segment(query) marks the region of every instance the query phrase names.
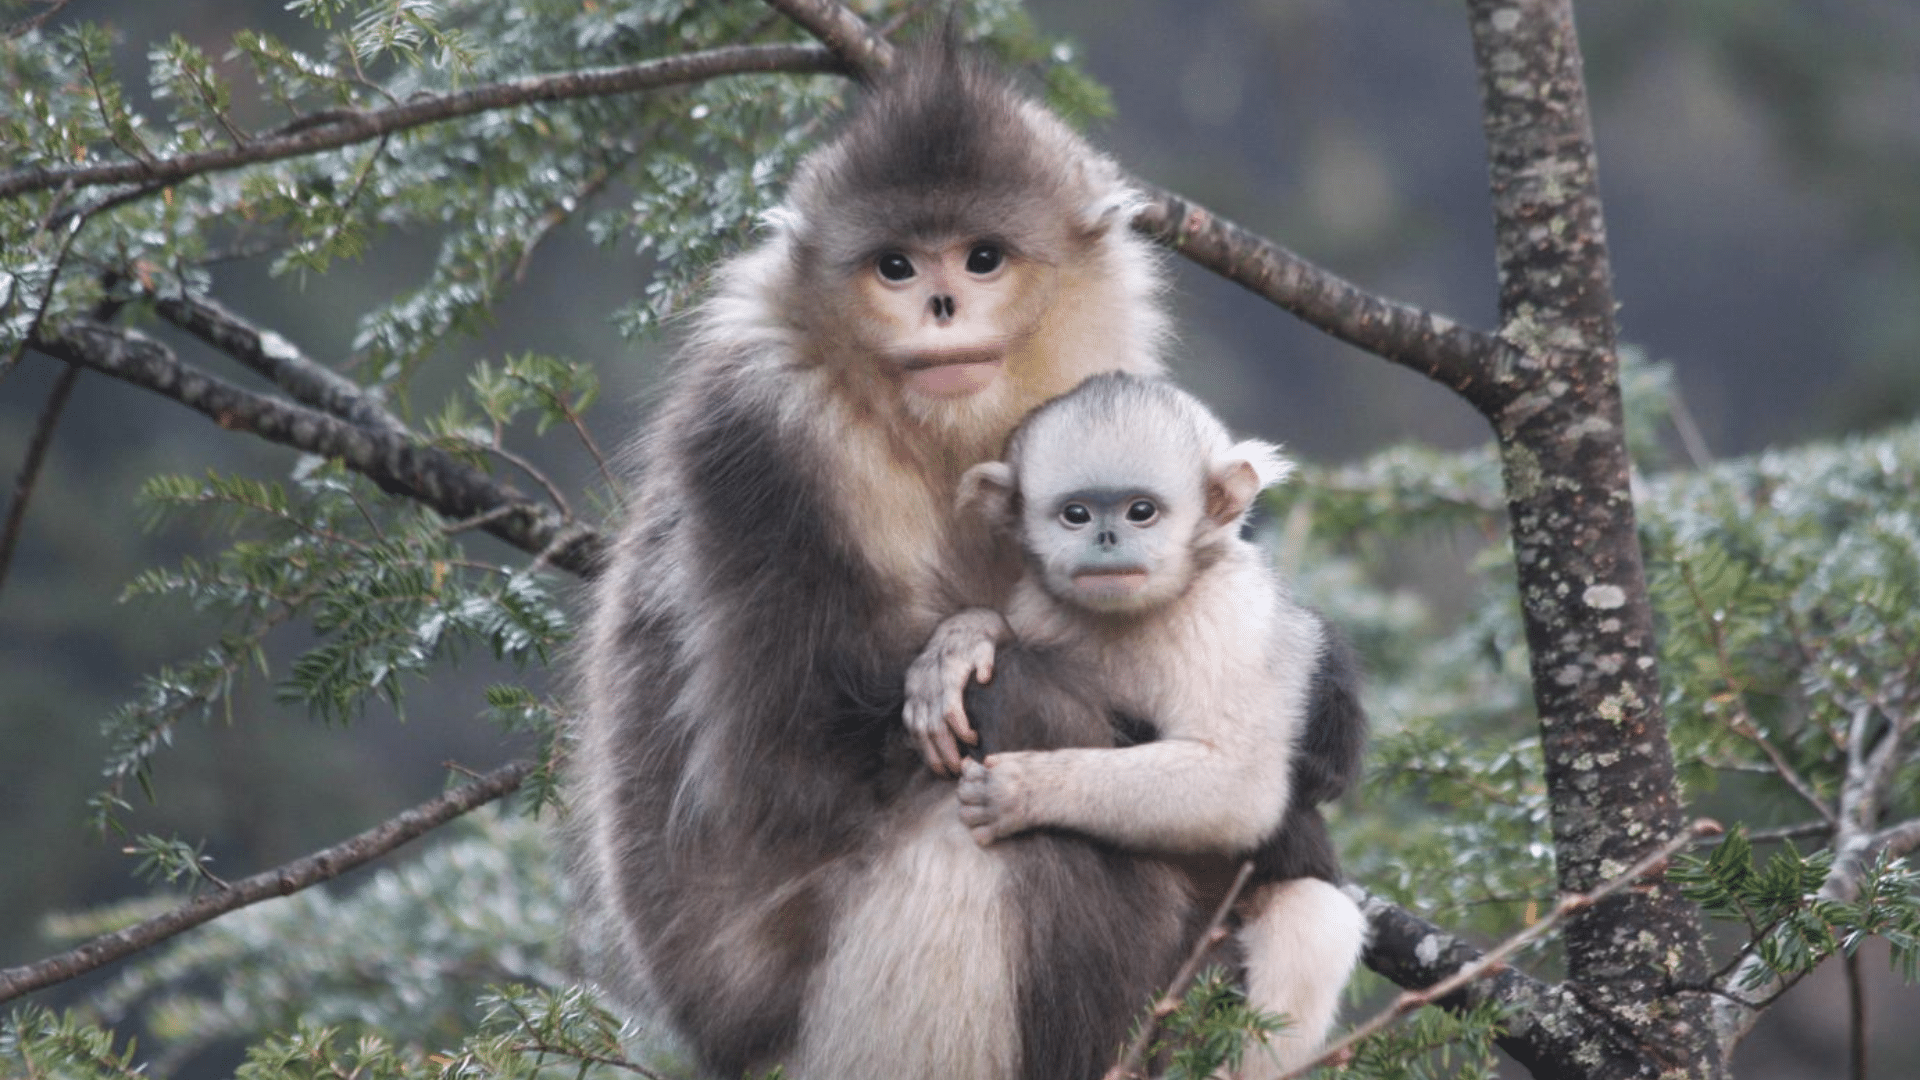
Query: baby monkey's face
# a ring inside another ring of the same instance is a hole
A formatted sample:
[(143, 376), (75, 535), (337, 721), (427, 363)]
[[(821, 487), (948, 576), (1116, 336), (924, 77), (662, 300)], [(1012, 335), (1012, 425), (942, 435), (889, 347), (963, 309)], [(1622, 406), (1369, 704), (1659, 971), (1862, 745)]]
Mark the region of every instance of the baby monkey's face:
[(1192, 574), (1193, 541), (1202, 517), (1198, 492), (1175, 494), (1162, 477), (1151, 483), (1119, 483), (1080, 485), (1065, 491), (1026, 491), (1024, 525), (1028, 550), (1042, 569), (1047, 591), (1060, 601), (1091, 612), (1117, 614), (1149, 610), (1181, 594)]

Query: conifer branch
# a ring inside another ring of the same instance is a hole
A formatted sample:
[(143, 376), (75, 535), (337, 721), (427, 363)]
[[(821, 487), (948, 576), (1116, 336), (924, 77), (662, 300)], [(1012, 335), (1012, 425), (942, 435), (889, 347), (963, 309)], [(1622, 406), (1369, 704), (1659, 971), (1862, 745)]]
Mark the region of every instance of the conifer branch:
[[(526, 499), (518, 491), (441, 451), (394, 432), (360, 427), (307, 407), (256, 394), (181, 364), (168, 347), (137, 331), (117, 329), (95, 320), (79, 319), (37, 338), (33, 346), (52, 357), (94, 369), (167, 397), (202, 413), (224, 428), (242, 430), (307, 453), (340, 460), (391, 493), (420, 502), (453, 521), (462, 521), (488, 515), (483, 529), (514, 546), (579, 575), (590, 576), (595, 569), (603, 540), (593, 528), (565, 519), (558, 511)], [(491, 512), (511, 507), (497, 518)]]
[(733, 75), (759, 73), (840, 73), (843, 66), (826, 49), (801, 45), (737, 45), (614, 67), (523, 77), (375, 109), (341, 109), (307, 116), (251, 143), (180, 155), (69, 168), (30, 167), (0, 174), (0, 199), (64, 186), (91, 187), (114, 184), (165, 184), (204, 174), (327, 151), (376, 140), (417, 127), (506, 108), (659, 89)]
[(177, 908), (119, 931), (98, 936), (76, 948), (35, 963), (0, 970), (0, 1003), (76, 977), (158, 944), (226, 913), (270, 899), (291, 894), (336, 877), (365, 864), (454, 819), (517, 790), (538, 766), (530, 761), (518, 761), (502, 767), (402, 813), (343, 842), (281, 866), (231, 883), (227, 888), (205, 894)]

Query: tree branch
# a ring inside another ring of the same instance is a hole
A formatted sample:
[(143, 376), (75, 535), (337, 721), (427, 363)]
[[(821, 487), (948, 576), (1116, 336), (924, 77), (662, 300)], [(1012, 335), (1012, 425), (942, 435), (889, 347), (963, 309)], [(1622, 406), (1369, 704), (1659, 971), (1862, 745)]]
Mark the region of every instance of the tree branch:
[(596, 568), (603, 540), (592, 528), (563, 519), (555, 510), (533, 503), (508, 486), (434, 448), (420, 445), (400, 434), (360, 427), (302, 406), (255, 394), (180, 364), (169, 348), (142, 334), (83, 319), (34, 339), (34, 347), (53, 357), (97, 370), (173, 399), (205, 415), (224, 428), (243, 430), (301, 451), (340, 460), (390, 492), (419, 501), (451, 520), (462, 521), (508, 507), (511, 512), (489, 517), (483, 527), (495, 537), (575, 573), (590, 577)]
[(247, 144), (145, 161), (135, 160), (65, 169), (33, 167), (0, 174), (0, 198), (69, 185), (83, 187), (125, 183), (166, 183), (247, 165), (307, 155), (374, 140), (413, 128), (503, 108), (650, 90), (731, 75), (755, 73), (843, 73), (841, 62), (825, 49), (801, 45), (746, 45), (725, 47), (627, 65), (513, 79), (379, 109), (332, 111), (295, 121), (281, 132)]
[(1133, 184), (1151, 201), (1134, 216), (1133, 227), (1201, 266), (1271, 302), (1332, 337), (1419, 372), (1454, 390), (1489, 415), (1504, 406), (1503, 389), (1487, 374), (1518, 352), (1509, 343), (1434, 314), (1377, 296), (1214, 213), (1171, 192), (1134, 179)]
[(466, 813), (515, 791), (536, 768), (534, 762), (522, 761), (504, 766), (402, 813), (343, 842), (290, 863), (235, 882), (220, 891), (208, 893), (170, 911), (116, 932), (101, 935), (71, 950), (32, 964), (0, 970), (0, 1003), (75, 977), (150, 947), (229, 912), (275, 897), (288, 895), (344, 874)]
[(67, 366), (57, 377), (37, 420), (18, 473), (3, 530), (0, 534), (0, 589), (3, 589), (24, 524), (27, 509), (54, 430), (80, 372), (77, 367)]
[(818, 39), (851, 75), (862, 82), (870, 82), (892, 64), (896, 50), (858, 14), (835, 0), (766, 0), (767, 4)]
[[(1626, 1064), (1638, 1056), (1619, 1052), (1628, 1045), (1617, 1029), (1589, 1010), (1567, 986), (1546, 984), (1513, 967), (1502, 967), (1432, 1003), (1455, 1012), (1492, 1000), (1507, 1009), (1504, 1033), (1496, 1040), (1502, 1049), (1537, 1077), (1588, 1077), (1587, 1064), (1598, 1060), (1619, 1071), (1601, 1074), (1612, 1080), (1649, 1075), (1636, 1065)], [(1403, 988), (1416, 990), (1436, 985), (1484, 957), (1482, 951), (1459, 937), (1353, 884), (1347, 887), (1369, 920), (1368, 944), (1362, 958), (1369, 968)]]
[(4, 31), (0, 31), (0, 40), (15, 40), (36, 30), (69, 4), (72, 0), (37, 0), (46, 10), (34, 15), (23, 18), (8, 26)]
[(409, 429), (362, 387), (323, 364), (307, 356), (292, 343), (275, 332), (262, 329), (208, 298), (186, 296), (154, 300), (153, 309), (163, 318), (232, 357), (288, 393), (296, 401), (361, 427), (411, 437)]
[[(1702, 818), (1621, 874), (1587, 893), (1562, 895), (1550, 913), (1484, 953), (1450, 956), (1452, 971), (1416, 987), (1395, 979), (1406, 990), (1392, 1005), (1325, 1048), (1320, 1057), (1283, 1076), (1280, 1080), (1301, 1075), (1316, 1065), (1334, 1061), (1354, 1045), (1421, 1007), (1451, 1001), (1454, 1007), (1464, 1007), (1482, 1000), (1502, 1000), (1496, 986), (1477, 996), (1466, 991), (1492, 975), (1517, 976), (1523, 989), (1534, 992), (1550, 989), (1508, 967), (1506, 960), (1549, 934), (1569, 917), (1665, 868), (1672, 856), (1699, 838), (1723, 831), (1719, 823)], [(1621, 1054), (1619, 1033), (1608, 1027), (1595, 1025), (1593, 1037), (1602, 1039), (1609, 1052), (1597, 1053), (1592, 1045), (1585, 1046), (1584, 1061), (1604, 1060), (1618, 1071), (1603, 1073), (1583, 1071), (1577, 1075), (1590, 1078), (1603, 1075), (1654, 1076), (1660, 1072), (1651, 1061), (1632, 1062), (1638, 1053)], [(1552, 1026), (1556, 1035), (1565, 1035), (1564, 1024), (1551, 1023), (1532, 1002), (1525, 1019), (1537, 1027)], [(1536, 1075), (1561, 1075), (1572, 1063), (1568, 1062), (1527, 1062)], [(1363, 907), (1372, 922), (1377, 906), (1384, 921), (1390, 905), (1357, 889), (1364, 898)], [(1424, 933), (1414, 952), (1439, 956), (1439, 940)], [(1503, 1046), (1516, 1035), (1511, 1029), (1501, 1040)], [(1539, 1049), (1531, 1042), (1522, 1046), (1529, 1054)], [(1585, 1012), (1584, 1007), (1574, 1000), (1571, 1008)], [(1420, 921), (1400, 911), (1405, 920)], [(1518, 1060), (1528, 1061), (1510, 1048)], [(1544, 1072), (1537, 1064), (1551, 1065)]]

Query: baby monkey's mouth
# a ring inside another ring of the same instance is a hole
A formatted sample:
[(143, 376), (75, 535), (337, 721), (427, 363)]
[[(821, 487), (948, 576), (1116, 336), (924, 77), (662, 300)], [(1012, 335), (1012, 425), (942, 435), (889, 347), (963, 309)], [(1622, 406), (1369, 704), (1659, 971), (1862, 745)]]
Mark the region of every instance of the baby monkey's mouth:
[(1079, 572), (1072, 575), (1072, 581), (1076, 589), (1086, 596), (1101, 599), (1123, 599), (1136, 593), (1146, 585), (1149, 576), (1145, 568), (1128, 568), (1123, 567)]

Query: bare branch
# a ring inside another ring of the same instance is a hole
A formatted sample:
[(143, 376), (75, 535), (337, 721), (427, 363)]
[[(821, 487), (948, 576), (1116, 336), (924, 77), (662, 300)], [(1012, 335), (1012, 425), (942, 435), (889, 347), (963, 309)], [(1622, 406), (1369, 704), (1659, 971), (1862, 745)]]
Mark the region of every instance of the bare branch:
[(1920, 819), (1912, 819), (1897, 825), (1889, 827), (1876, 834), (1873, 841), (1877, 851), (1883, 852), (1889, 857), (1900, 857), (1910, 854), (1920, 846)]
[(511, 763), (398, 815), (343, 842), (290, 863), (234, 882), (226, 889), (207, 893), (177, 908), (127, 928), (95, 938), (71, 950), (36, 963), (0, 970), (0, 1003), (67, 980), (129, 956), (229, 912), (275, 897), (288, 895), (336, 877), (388, 853), (431, 830), (516, 790), (537, 767), (532, 761)]
[(338, 110), (250, 143), (147, 161), (137, 160), (66, 169), (35, 167), (0, 174), (0, 198), (68, 185), (86, 187), (125, 183), (168, 183), (203, 174), (320, 152), (375, 140), (408, 129), (485, 112), (524, 105), (652, 90), (730, 75), (756, 73), (842, 73), (842, 63), (823, 48), (799, 45), (729, 46), (622, 66), (524, 77), (374, 110)]
[(68, 366), (58, 376), (37, 420), (18, 473), (4, 526), (4, 531), (0, 531), (0, 589), (3, 589), (24, 524), (26, 513), (51, 437), (80, 372), (76, 367)]
[(867, 83), (891, 65), (895, 54), (894, 48), (855, 12), (834, 0), (766, 0), (768, 6), (784, 15), (823, 43), (826, 47), (855, 78)]
[(7, 27), (4, 31), (0, 31), (0, 39), (15, 40), (37, 29), (69, 4), (72, 0), (37, 0), (46, 9), (39, 13), (19, 20)]
[(603, 541), (593, 529), (564, 519), (554, 509), (529, 501), (517, 491), (442, 452), (392, 432), (359, 427), (303, 406), (255, 394), (182, 365), (166, 346), (136, 331), (116, 329), (94, 320), (75, 320), (56, 332), (42, 335), (33, 344), (41, 351), (67, 362), (86, 366), (181, 402), (226, 428), (243, 430), (301, 451), (340, 460), (390, 492), (419, 501), (451, 520), (464, 521), (508, 505), (513, 512), (487, 521), (483, 528), (494, 536), (579, 575), (592, 575)]
[(303, 353), (297, 346), (273, 331), (263, 329), (206, 297), (187, 296), (155, 300), (154, 309), (161, 317), (229, 355), (288, 393), (294, 400), (361, 427), (410, 436), (408, 428), (364, 388)]
[(1504, 406), (1503, 390), (1489, 374), (1517, 350), (1494, 336), (1459, 325), (1443, 317), (1376, 296), (1193, 202), (1135, 179), (1150, 201), (1133, 219), (1133, 227), (1207, 269), (1288, 311), (1330, 336), (1417, 371), (1451, 388), (1489, 415)]

